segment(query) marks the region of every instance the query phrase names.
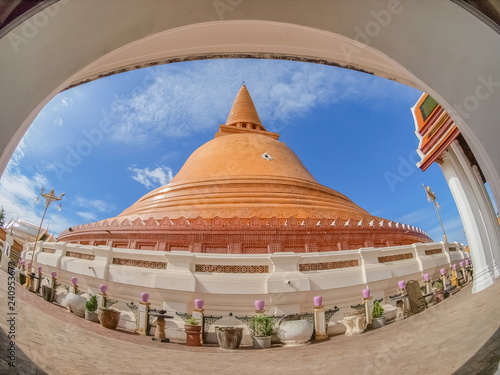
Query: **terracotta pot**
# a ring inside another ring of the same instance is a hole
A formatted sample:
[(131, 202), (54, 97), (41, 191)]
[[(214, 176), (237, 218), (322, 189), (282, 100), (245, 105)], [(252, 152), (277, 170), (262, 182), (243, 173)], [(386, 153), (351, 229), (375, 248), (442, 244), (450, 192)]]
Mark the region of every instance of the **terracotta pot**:
[(200, 325), (185, 325), (186, 339), (186, 345), (189, 346), (201, 346), (201, 334), (202, 326)]
[(56, 289), (51, 288), (48, 286), (44, 285), (43, 287), (42, 285), (42, 295), (43, 299), (51, 303), (54, 301), (56, 294)]
[(107, 310), (99, 309), (98, 314), (98, 318), (102, 326), (106, 328), (112, 329), (116, 329), (120, 320), (120, 311), (116, 310)]
[(98, 312), (96, 311), (91, 311), (85, 310), (85, 319), (94, 322), (99, 323)]
[(220, 347), (224, 349), (237, 349), (240, 345), (242, 340), (243, 334), (243, 328), (231, 327), (215, 327), (215, 331), (217, 340)]
[(439, 289), (441, 290), (435, 290), (434, 293), (436, 301), (437, 302), (443, 301), (445, 299), (444, 294), (444, 289)]

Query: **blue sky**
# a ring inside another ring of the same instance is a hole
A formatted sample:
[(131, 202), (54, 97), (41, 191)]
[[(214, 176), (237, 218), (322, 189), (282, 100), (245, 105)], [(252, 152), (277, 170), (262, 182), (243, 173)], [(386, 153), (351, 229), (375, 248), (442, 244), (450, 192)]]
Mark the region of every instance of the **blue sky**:
[(415, 166), (417, 141), (410, 109), (421, 95), (420, 91), (388, 80), (353, 71), (327, 66), (289, 61), (242, 59), (238, 60), (209, 60), (178, 63), (137, 70), (105, 78), (62, 92), (47, 104), (37, 117), (19, 145), (0, 181), (0, 204), (5, 208), (8, 219), (17, 217), (38, 224), (44, 207), (34, 203), (40, 187), (55, 188), (56, 193), (66, 192), (61, 213), (54, 207), (49, 209), (45, 224), (56, 234), (68, 227), (109, 218), (118, 214), (150, 190), (167, 183), (194, 150), (212, 138), (219, 125), (224, 123), (239, 87), (245, 81), (264, 125), (270, 131), (279, 132), (283, 141), (296, 153), (318, 182), (344, 194), (372, 214), (423, 228), (436, 241), (442, 240), (442, 233), (433, 205), (427, 201), (421, 183), (429, 185), (436, 194), (441, 207), (440, 211), (449, 240), (467, 243), (455, 204), (438, 165), (434, 164), (424, 173)]

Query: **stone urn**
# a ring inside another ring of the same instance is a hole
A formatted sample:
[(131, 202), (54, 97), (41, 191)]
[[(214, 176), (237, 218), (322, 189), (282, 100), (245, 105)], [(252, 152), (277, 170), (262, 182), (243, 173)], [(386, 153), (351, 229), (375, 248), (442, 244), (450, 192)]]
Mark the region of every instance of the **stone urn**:
[(70, 293), (65, 297), (63, 305), (66, 306), (69, 311), (76, 315), (80, 317), (84, 317), (85, 316), (86, 304), (87, 300), (85, 297), (72, 293)]
[(313, 333), (313, 325), (309, 321), (300, 319), (297, 315), (289, 315), (284, 317), (280, 320), (279, 325), (277, 331), (277, 335), (280, 341), (285, 345), (290, 346), (299, 345), (303, 345), (309, 343)]
[(98, 313), (97, 311), (93, 311), (85, 310), (85, 319), (94, 322), (99, 323)]
[(53, 303), (55, 299), (56, 293), (56, 289), (54, 288), (52, 288), (46, 285), (43, 285), (42, 288), (42, 295), (43, 299), (51, 303)]
[(236, 349), (240, 346), (243, 336), (243, 328), (239, 327), (215, 327), (215, 331), (217, 340), (220, 347), (224, 349)]
[(253, 347), (257, 349), (261, 349), (270, 348), (272, 344), (272, 337), (270, 336), (265, 336), (263, 337), (253, 337)]
[(372, 328), (380, 328), (384, 326), (385, 326), (386, 322), (386, 317), (384, 316), (377, 318), (372, 318)]
[(98, 318), (100, 322), (102, 327), (110, 329), (116, 329), (120, 320), (120, 311), (113, 309), (104, 309), (100, 308), (98, 312)]

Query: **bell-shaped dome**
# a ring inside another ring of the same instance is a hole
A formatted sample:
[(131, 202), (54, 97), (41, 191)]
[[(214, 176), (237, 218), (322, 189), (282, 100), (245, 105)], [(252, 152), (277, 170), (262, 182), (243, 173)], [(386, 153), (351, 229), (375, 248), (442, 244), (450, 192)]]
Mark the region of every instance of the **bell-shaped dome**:
[(356, 205), (345, 196), (318, 183), (291, 149), (277, 139), (280, 135), (266, 131), (262, 125), (248, 90), (243, 85), (235, 100), (225, 125), (221, 125), (214, 139), (199, 147), (188, 159), (170, 183), (147, 194), (118, 216), (145, 219), (152, 217), (159, 219), (166, 217), (173, 219), (181, 217), (241, 217), (280, 218), (301, 217), (353, 218), (359, 220), (370, 216), (367, 212)]

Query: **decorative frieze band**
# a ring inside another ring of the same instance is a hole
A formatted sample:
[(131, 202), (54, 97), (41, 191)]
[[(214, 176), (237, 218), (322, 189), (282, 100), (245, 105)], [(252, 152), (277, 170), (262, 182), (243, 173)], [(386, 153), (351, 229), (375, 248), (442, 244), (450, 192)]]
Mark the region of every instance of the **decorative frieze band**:
[(378, 257), (378, 259), (379, 263), (383, 263), (390, 262), (399, 261), (413, 258), (413, 253), (405, 253), (403, 254), (399, 254), (395, 255)]
[(430, 255), (442, 253), (442, 249), (434, 249), (430, 250), (425, 250), (425, 255)]
[(53, 254), (55, 253), (55, 249), (45, 248), (44, 249), (43, 247), (42, 252)]
[(359, 261), (356, 259), (352, 260), (338, 261), (329, 262), (315, 263), (311, 263), (299, 264), (299, 271), (303, 272), (310, 271), (324, 270), (333, 269), (355, 267), (359, 266)]
[(167, 263), (168, 262), (153, 261), (149, 261), (133, 259), (123, 258), (113, 258), (112, 264), (119, 265), (136, 267), (156, 269), (166, 269)]
[(269, 273), (269, 265), (216, 265), (196, 264), (195, 268), (195, 272), (223, 273)]
[(80, 259), (89, 260), (95, 260), (95, 255), (82, 253), (71, 251), (67, 251), (66, 254), (67, 257), (71, 257)]

